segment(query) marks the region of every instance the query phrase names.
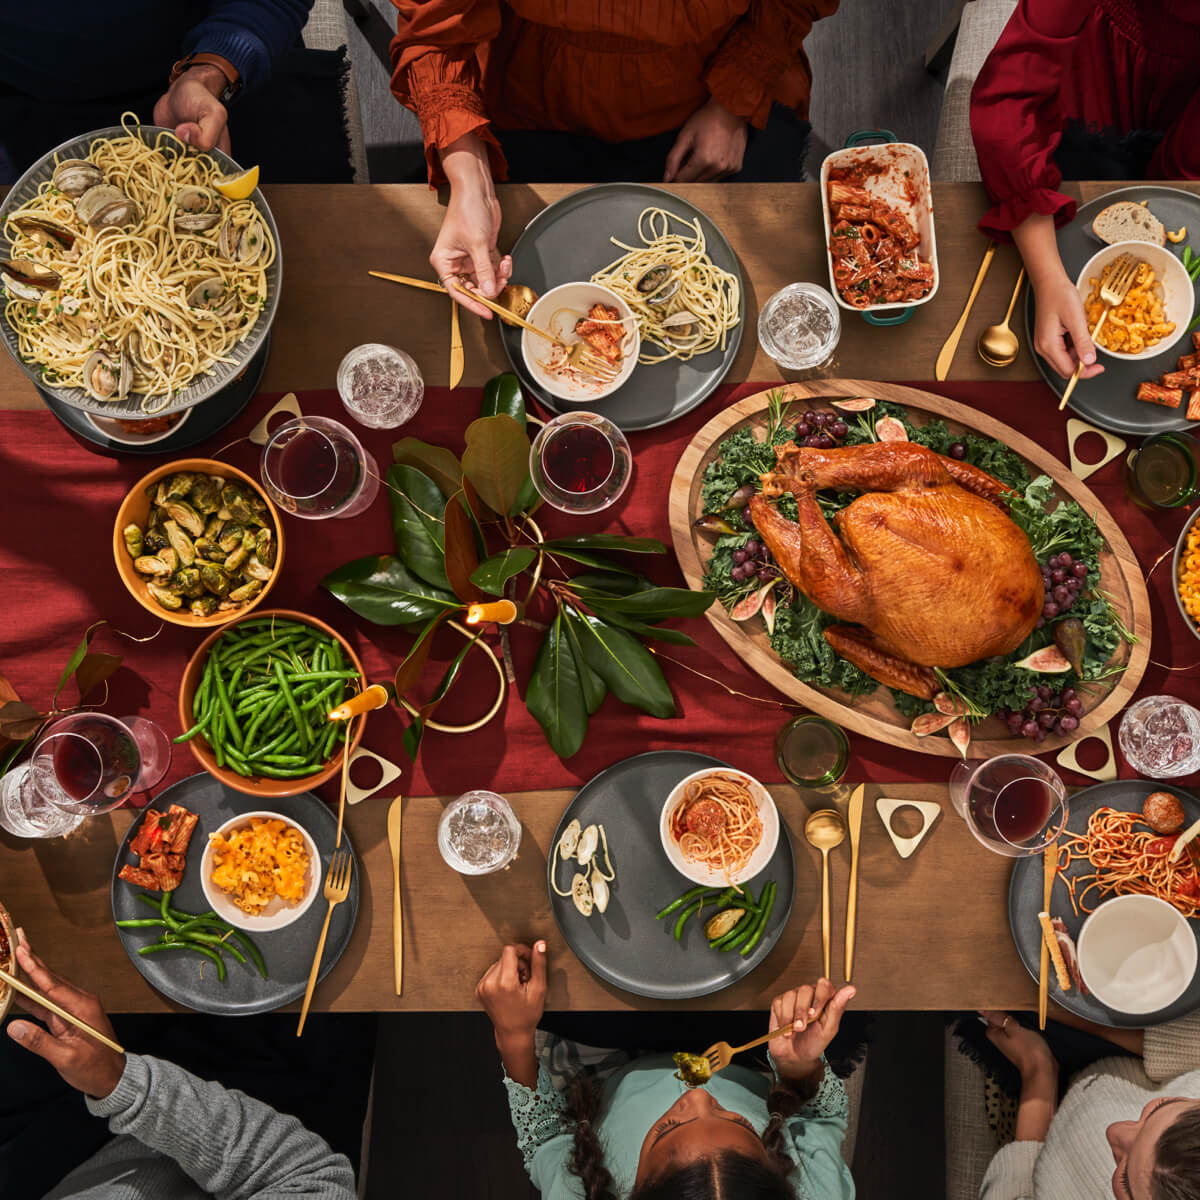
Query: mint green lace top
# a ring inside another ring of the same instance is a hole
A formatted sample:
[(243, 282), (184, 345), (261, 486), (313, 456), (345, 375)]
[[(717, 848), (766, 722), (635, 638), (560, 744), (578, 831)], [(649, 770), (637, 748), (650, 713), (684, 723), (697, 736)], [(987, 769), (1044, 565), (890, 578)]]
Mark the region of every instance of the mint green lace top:
[[(678, 1080), (669, 1054), (639, 1058), (615, 1073), (603, 1084), (603, 1111), (597, 1125), (607, 1165), (622, 1196), (631, 1192), (641, 1147), (649, 1129), (687, 1088)], [(843, 1084), (828, 1068), (817, 1093), (786, 1123), (786, 1149), (795, 1166), (789, 1177), (798, 1200), (852, 1200), (856, 1190), (840, 1151), (847, 1125), (848, 1103)], [(545, 1200), (578, 1200), (582, 1195), (580, 1181), (567, 1168), (573, 1144), (573, 1125), (567, 1115), (565, 1097), (555, 1089), (545, 1069), (540, 1067), (536, 1090), (505, 1078), (511, 1114), (527, 1172)], [(768, 1121), (766, 1077), (755, 1071), (734, 1065), (715, 1075), (706, 1087), (721, 1106), (746, 1118), (761, 1133)]]

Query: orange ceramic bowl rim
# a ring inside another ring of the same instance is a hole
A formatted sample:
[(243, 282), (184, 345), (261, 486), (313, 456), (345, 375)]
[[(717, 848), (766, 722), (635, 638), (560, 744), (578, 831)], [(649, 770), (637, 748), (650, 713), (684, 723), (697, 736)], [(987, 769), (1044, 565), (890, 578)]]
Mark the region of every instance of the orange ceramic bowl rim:
[[(270, 593), (282, 568), (285, 549), (285, 535), (279, 512), (259, 482), (245, 472), (228, 464), (213, 459), (191, 458), (175, 460), (146, 474), (128, 492), (118, 508), (113, 528), (113, 556), (117, 571), (127, 590), (144, 609), (168, 623), (192, 628), (210, 628), (222, 626), (256, 608)], [(164, 608), (149, 596), (144, 580), (134, 569), (122, 535), (123, 528), (132, 522), (144, 528), (150, 507), (145, 488), (171, 474), (185, 471), (232, 477), (249, 485), (266, 504), (274, 525), (277, 547), (275, 566), (262, 591), (243, 607), (225, 612), (219, 611), (205, 617), (197, 616), (184, 609), (173, 611)], [(134, 509), (139, 510), (140, 520), (133, 521)], [(140, 512), (144, 501), (145, 512)]]
[[(240, 613), (220, 628), (213, 631), (200, 645), (188, 661), (180, 685), (178, 708), (181, 731), (186, 731), (195, 723), (191, 716), (193, 698), (209, 652), (220, 636), (244, 620), (273, 618), (303, 623), (337, 639), (354, 667), (365, 680), (365, 673), (359, 657), (346, 638), (320, 619), (295, 610), (269, 609), (253, 613)], [(200, 733), (186, 743), (202, 768), (220, 782), (241, 793), (259, 798), (281, 798), (299, 794), (322, 785), (341, 769), (342, 753), (337, 754), (318, 772), (300, 779), (276, 779), (254, 776), (248, 778), (218, 765), (210, 747)], [(360, 744), (365, 722), (360, 718), (348, 751), (352, 755)]]

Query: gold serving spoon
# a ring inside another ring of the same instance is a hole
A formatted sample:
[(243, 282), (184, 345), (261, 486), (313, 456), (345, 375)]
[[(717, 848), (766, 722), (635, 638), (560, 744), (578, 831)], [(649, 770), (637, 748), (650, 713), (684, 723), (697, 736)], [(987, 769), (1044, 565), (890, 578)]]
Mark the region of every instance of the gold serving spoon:
[(823, 856), (822, 877), (822, 925), (824, 968), (824, 978), (831, 978), (830, 928), (830, 896), (829, 851), (842, 843), (847, 833), (846, 823), (839, 811), (832, 809), (823, 809), (812, 813), (805, 823), (805, 835), (810, 844), (819, 850)]
[(1025, 278), (1025, 270), (1023, 265), (1017, 279), (1004, 320), (999, 325), (990, 325), (981, 331), (976, 348), (981, 359), (990, 366), (1003, 367), (1010, 365), (1017, 357), (1020, 347), (1019, 337), (1008, 327)]

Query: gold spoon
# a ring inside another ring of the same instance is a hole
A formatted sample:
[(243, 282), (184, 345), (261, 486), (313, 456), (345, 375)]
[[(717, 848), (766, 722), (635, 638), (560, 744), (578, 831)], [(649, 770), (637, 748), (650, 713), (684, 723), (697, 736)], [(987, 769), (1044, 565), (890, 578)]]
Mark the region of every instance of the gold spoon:
[(822, 878), (822, 927), (824, 962), (824, 978), (831, 978), (830, 947), (830, 904), (829, 851), (842, 843), (847, 831), (845, 820), (836, 809), (823, 809), (812, 813), (805, 823), (805, 835), (809, 843), (819, 850), (823, 855)]
[[(519, 318), (526, 317), (538, 299), (538, 293), (528, 286), (511, 283), (502, 288), (496, 299), (496, 303), (501, 307), (507, 309), (515, 316)], [(516, 322), (501, 315), (501, 320), (510, 325), (515, 326)]]
[(980, 332), (977, 347), (979, 355), (984, 362), (991, 366), (1002, 367), (1010, 365), (1016, 358), (1019, 352), (1020, 344), (1018, 336), (1008, 327), (1025, 278), (1025, 270), (1022, 266), (1015, 285), (1004, 321), (997, 325), (990, 325)]

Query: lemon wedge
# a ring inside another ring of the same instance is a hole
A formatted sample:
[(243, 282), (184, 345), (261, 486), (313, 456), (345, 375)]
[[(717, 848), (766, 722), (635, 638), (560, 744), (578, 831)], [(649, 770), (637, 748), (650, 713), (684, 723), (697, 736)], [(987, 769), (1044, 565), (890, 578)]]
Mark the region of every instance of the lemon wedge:
[(211, 181), (213, 188), (226, 198), (233, 200), (242, 200), (248, 198), (259, 184), (259, 167), (255, 165), (236, 175)]

